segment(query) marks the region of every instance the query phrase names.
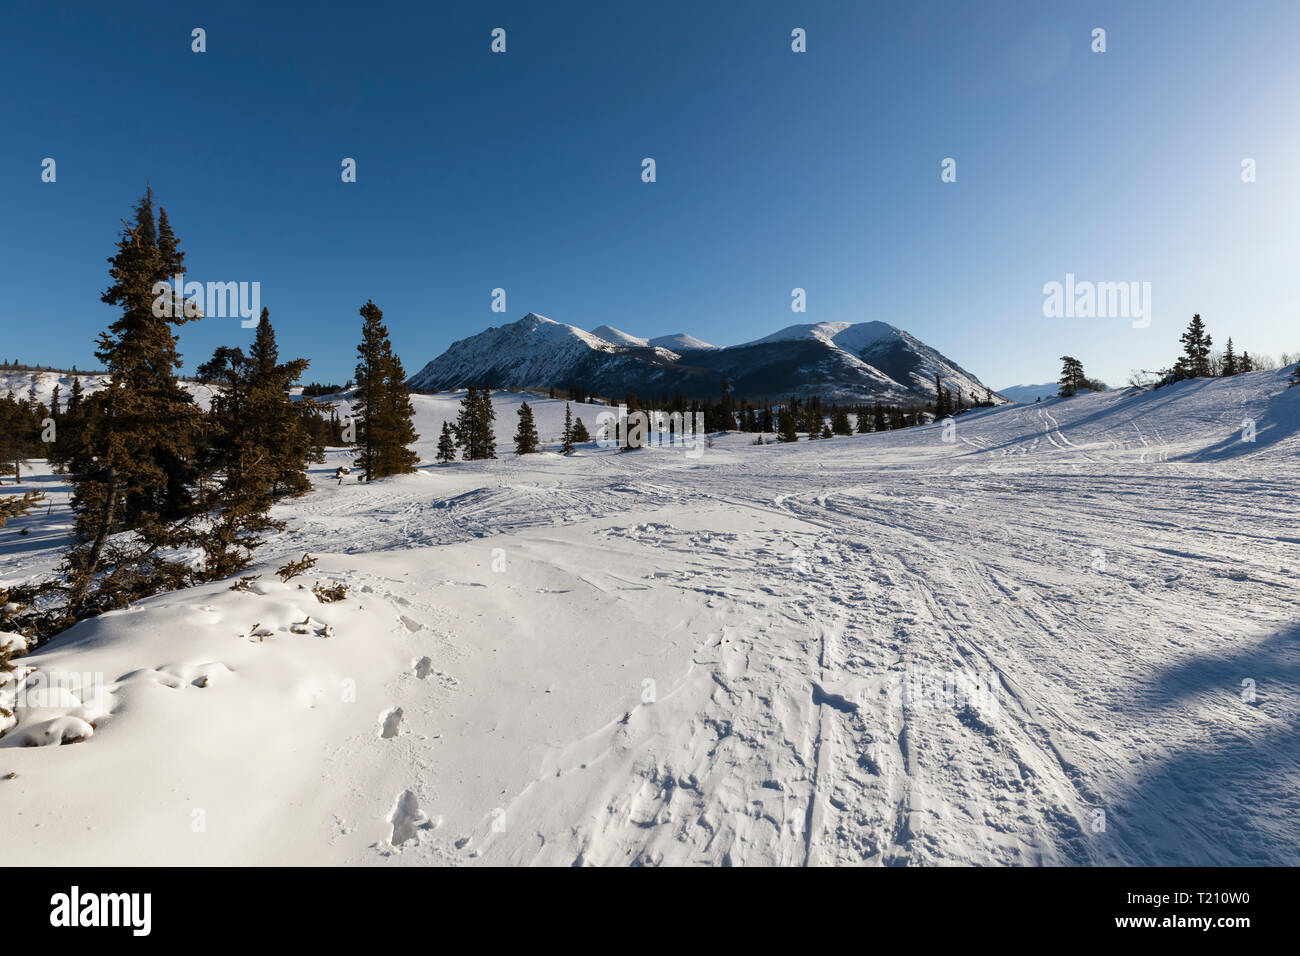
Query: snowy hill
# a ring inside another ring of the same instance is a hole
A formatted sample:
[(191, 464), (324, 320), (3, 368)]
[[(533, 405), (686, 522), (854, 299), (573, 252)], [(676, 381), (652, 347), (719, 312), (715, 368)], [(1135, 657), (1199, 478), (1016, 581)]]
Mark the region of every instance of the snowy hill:
[[(1300, 474), (1300, 394), (1279, 371), (969, 411), (946, 423), (816, 442), (754, 446), (747, 435), (722, 436), (697, 460), (669, 448), (625, 454), (597, 449), (421, 467), (418, 473), (368, 484), (331, 479), (346, 450), (313, 469), (314, 491), (275, 508), (288, 527), (260, 550), (251, 592), (222, 583), (160, 596), (80, 624), (17, 664), (44, 674), (97, 674), (100, 685), (19, 700), (16, 723), (0, 741), (0, 806), (6, 863), (21, 864), (714, 865), (1300, 865), (1300, 632), (1297, 628), (1295, 491)], [(0, 493), (45, 487), (55, 506), (0, 529), (0, 584), (29, 578), (55, 566), (67, 534), (66, 485), (48, 473)], [(424, 462), (457, 395), (414, 396)], [(307, 550), (320, 561), (307, 578), (280, 584), (274, 569)], [(497, 436), (505, 445), (521, 395), (497, 392)], [(314, 579), (347, 583), (347, 599), (322, 605), (309, 590)], [(530, 398), (545, 433), (554, 434), (565, 403)]]
[(1050, 382), (1036, 385), (1018, 385), (1000, 389), (999, 393), (1010, 401), (1023, 404), (1033, 403), (1041, 399), (1057, 397), (1060, 389), (1059, 383)]
[(685, 393), (689, 397), (716, 397), (725, 374), (737, 395), (756, 400), (815, 394), (841, 401), (880, 401), (911, 406), (934, 399), (936, 374), (968, 401), (985, 398), (985, 386), (973, 375), (906, 332), (882, 322), (797, 325), (741, 345), (719, 349), (684, 333), (645, 340), (604, 324), (590, 333), (530, 314), (518, 322), (460, 340), (409, 379), (412, 389), (438, 391), (484, 382), (510, 387), (565, 386), (572, 384), (606, 395)]
[[(0, 397), (11, 391), (18, 400), (26, 397), (35, 375), (35, 388), (37, 400), (48, 408), (52, 401), (55, 386), (59, 387), (59, 403), (61, 408), (66, 407), (74, 376), (69, 373), (46, 371), (36, 373), (23, 371), (0, 371)], [(212, 387), (195, 382), (182, 381), (180, 385), (190, 392), (200, 406), (206, 409), (214, 392)], [(97, 391), (105, 386), (108, 376), (103, 373), (82, 373), (78, 374), (85, 394)]]

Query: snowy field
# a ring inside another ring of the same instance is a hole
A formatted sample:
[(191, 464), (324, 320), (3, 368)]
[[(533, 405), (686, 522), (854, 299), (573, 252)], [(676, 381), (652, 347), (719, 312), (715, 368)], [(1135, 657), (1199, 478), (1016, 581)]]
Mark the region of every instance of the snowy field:
[[(276, 510), (290, 526), (260, 551), (252, 592), (216, 585), (165, 595), (79, 625), (21, 663), (49, 674), (91, 674), (78, 690), (29, 701), (0, 745), (0, 864), (1030, 864), (1300, 864), (1300, 520), (1300, 388), (1286, 390), (1284, 372), (1264, 372), (1143, 392), (1119, 391), (962, 414), (946, 443), (943, 424), (878, 435), (755, 447), (744, 434), (721, 437), (697, 459), (672, 450), (510, 456), (518, 395), (497, 395), (500, 461), (432, 465), (441, 419), (454, 415), (458, 395), (416, 396), (421, 471), (370, 485), (331, 478), (344, 453), (314, 469), (315, 491)], [(44, 487), (54, 507), (0, 530), (0, 581), (16, 583), (53, 567), (70, 523), (63, 483), (37, 471), (8, 492)], [(281, 585), (273, 569), (307, 551), (320, 561), (306, 577)], [(565, 403), (534, 403), (543, 440), (556, 442)], [(347, 600), (321, 605), (309, 590), (314, 580), (348, 583)], [(598, 407), (574, 407), (594, 434)]]

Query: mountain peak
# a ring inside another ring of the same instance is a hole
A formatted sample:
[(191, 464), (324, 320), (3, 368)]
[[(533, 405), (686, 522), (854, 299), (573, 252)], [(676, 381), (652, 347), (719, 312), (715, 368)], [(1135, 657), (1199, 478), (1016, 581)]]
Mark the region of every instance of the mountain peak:
[(409, 379), (416, 391), (438, 391), (487, 381), (498, 387), (561, 387), (573, 385), (607, 396), (681, 393), (692, 398), (716, 396), (725, 376), (736, 394), (751, 399), (783, 400), (792, 395), (818, 395), (836, 401), (876, 400), (909, 407), (934, 399), (936, 378), (966, 397), (983, 398), (986, 389), (977, 378), (908, 333), (885, 322), (826, 322), (791, 326), (746, 344), (719, 349), (683, 332), (645, 339), (604, 324), (589, 332), (530, 312), (514, 324), (495, 327), (457, 342)]

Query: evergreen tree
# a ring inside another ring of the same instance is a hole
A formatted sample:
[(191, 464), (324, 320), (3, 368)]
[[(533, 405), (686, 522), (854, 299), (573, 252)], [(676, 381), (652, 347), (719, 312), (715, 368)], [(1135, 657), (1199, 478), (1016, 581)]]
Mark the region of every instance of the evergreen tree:
[(441, 463), (454, 461), (456, 456), (456, 448), (449, 423), (444, 420), (439, 440), (436, 460)]
[(481, 390), (471, 385), (462, 401), (457, 422), (452, 428), (464, 460), (481, 460), (495, 458), (495, 438), (492, 425), (495, 415), (489, 390), (485, 387)]
[(842, 408), (836, 408), (831, 419), (831, 430), (834, 434), (844, 436), (851, 435), (853, 431), (847, 410)]
[(820, 436), (821, 439), (828, 439), (832, 438), (834, 434), (829, 423), (824, 423)]
[[(301, 358), (279, 364), (275, 334), (269, 319), (269, 310), (263, 307), (250, 355), (249, 397), (252, 431), (251, 440), (265, 455), (264, 469), (269, 480), (269, 492), (273, 495), (304, 493), (311, 488), (305, 472), (313, 453), (312, 441), (302, 415), (288, 393), (309, 365), (309, 361)], [(304, 397), (300, 403), (310, 408), (316, 404)]]
[(535, 425), (532, 411), (526, 402), (523, 402), (518, 411), (518, 429), (514, 438), (516, 455), (532, 454), (538, 452), (539, 437)]
[(777, 418), (777, 441), (784, 443), (797, 442), (798, 436), (794, 414), (789, 407), (780, 409)]
[(1060, 397), (1069, 397), (1075, 395), (1079, 389), (1088, 389), (1089, 384), (1081, 362), (1071, 356), (1063, 356), (1061, 378), (1057, 381), (1060, 387), (1059, 392)]
[(879, 401), (874, 406), (873, 421), (873, 430), (879, 432), (887, 430), (885, 416), (883, 407)]
[(1232, 338), (1228, 338), (1223, 357), (1222, 374), (1224, 377), (1237, 375), (1239, 370), (1237, 357), (1235, 353)]
[(1247, 351), (1243, 350), (1239, 362), (1239, 373), (1247, 373), (1255, 370), (1255, 365), (1254, 361)]
[[(107, 387), (79, 401), (86, 413), (70, 460), (76, 528), (84, 542), (68, 553), (61, 568), (67, 577), (56, 630), (79, 618), (129, 603), (134, 598), (189, 582), (196, 572), (183, 562), (166, 556), (169, 550), (203, 543), (191, 520), (201, 511), (195, 496), (204, 416), (174, 374), (181, 363), (172, 327), (188, 320), (171, 309), (155, 309), (154, 284), (164, 280), (169, 261), (158, 248), (151, 190), (136, 206), (134, 224), (125, 225), (115, 256), (109, 260), (111, 284), (101, 301), (121, 308), (121, 316), (99, 337), (96, 355), (110, 375)], [(109, 544), (110, 535), (125, 528), (134, 532), (129, 542)], [(169, 226), (170, 258), (177, 257)]]
[(563, 428), (561, 453), (566, 454), (571, 453), (574, 449), (574, 441), (573, 434), (574, 430), (570, 404), (566, 402), (565, 419)]
[(1189, 326), (1180, 338), (1185, 352), (1174, 368), (1189, 377), (1210, 377), (1209, 355), (1213, 339), (1205, 332), (1204, 325), (1199, 314), (1194, 314)]
[(367, 480), (411, 472), (418, 461), (418, 456), (409, 446), (419, 439), (413, 424), (414, 411), (401, 362), (393, 352), (387, 330), (382, 320), (382, 311), (370, 300), (359, 310), (363, 320), (362, 341), (358, 348), (354, 415), (357, 424), (359, 452), (356, 459), (357, 466), (365, 470)]
[(575, 419), (572, 432), (572, 441), (574, 445), (588, 443), (591, 439), (587, 429), (580, 418)]
[(947, 395), (942, 386), (940, 377), (937, 373), (935, 377), (936, 395), (935, 414), (937, 418), (947, 417), (950, 413), (948, 403)]

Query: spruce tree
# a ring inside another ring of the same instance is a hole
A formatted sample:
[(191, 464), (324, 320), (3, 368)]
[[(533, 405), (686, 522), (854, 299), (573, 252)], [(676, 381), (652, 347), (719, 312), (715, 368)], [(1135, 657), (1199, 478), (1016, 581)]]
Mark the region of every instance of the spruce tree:
[(479, 456), (477, 452), (479, 446), (476, 434), (476, 424), (478, 412), (477, 387), (470, 385), (465, 396), (461, 401), (457, 421), (453, 428), (456, 442), (464, 460), (476, 460)]
[(844, 436), (851, 435), (853, 431), (847, 410), (842, 408), (837, 408), (833, 414), (831, 420), (831, 430), (834, 434)]
[(571, 436), (573, 445), (588, 443), (591, 439), (587, 429), (580, 417), (575, 419)]
[(366, 472), (366, 481), (414, 471), (419, 457), (409, 446), (419, 439), (413, 424), (414, 411), (401, 362), (392, 350), (382, 311), (370, 300), (359, 310), (363, 320), (362, 341), (358, 348), (354, 413), (357, 425), (359, 451), (355, 463)]
[(531, 409), (526, 402), (523, 402), (518, 411), (518, 428), (514, 438), (516, 455), (532, 454), (538, 451), (539, 438)]
[(496, 443), (493, 424), (495, 417), (495, 411), (491, 398), (490, 388), (486, 384), (479, 390), (476, 414), (476, 429), (480, 444), (479, 455), (481, 459), (493, 459), (497, 457), (495, 453)]
[(1059, 381), (1059, 397), (1069, 397), (1075, 395), (1079, 390), (1088, 388), (1088, 381), (1082, 365), (1080, 361), (1070, 356), (1061, 357), (1062, 365), (1062, 371)]
[[(201, 536), (191, 523), (201, 510), (196, 496), (204, 415), (175, 377), (181, 362), (172, 328), (188, 320), (170, 308), (158, 308), (154, 288), (180, 254), (168, 226), (170, 249), (165, 253), (158, 248), (152, 192), (148, 190), (135, 209), (135, 222), (124, 226), (116, 255), (109, 260), (111, 284), (100, 299), (121, 309), (121, 316), (99, 337), (96, 355), (110, 375), (107, 387), (79, 401), (85, 413), (69, 463), (73, 485), (72, 508), (82, 543), (68, 553), (61, 568), (67, 577), (57, 630), (81, 617), (125, 605), (136, 597), (188, 583), (195, 573), (187, 564), (167, 556), (169, 550), (201, 544)], [(129, 540), (109, 545), (110, 536), (123, 529), (134, 532)]]
[(887, 430), (887, 426), (883, 407), (879, 401), (875, 405), (873, 415), (873, 430), (877, 432)]
[(797, 442), (798, 436), (794, 414), (789, 408), (785, 407), (778, 412), (777, 421), (777, 441), (784, 443)]
[(1222, 375), (1225, 377), (1236, 375), (1239, 370), (1237, 357), (1235, 353), (1232, 338), (1228, 338), (1223, 357)]
[(1205, 332), (1204, 325), (1199, 314), (1194, 314), (1187, 329), (1180, 338), (1185, 353), (1174, 367), (1190, 377), (1210, 377), (1209, 355), (1213, 339)]
[[(282, 364), (278, 362), (278, 351), (268, 309), (263, 308), (249, 357), (250, 365), (249, 397), (252, 431), (251, 439), (266, 455), (265, 470), (270, 480), (269, 490), (272, 495), (305, 493), (311, 487), (305, 472), (312, 455), (312, 441), (302, 415), (289, 395), (289, 390), (309, 366), (309, 360), (298, 358)], [(302, 402), (313, 405), (310, 399), (303, 398)]]
[(574, 450), (573, 427), (571, 408), (568, 402), (566, 402), (565, 419), (563, 428), (561, 453), (566, 454), (570, 453)]
[(449, 423), (444, 421), (439, 439), (436, 460), (441, 463), (454, 462), (456, 455), (456, 447)]

